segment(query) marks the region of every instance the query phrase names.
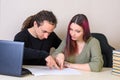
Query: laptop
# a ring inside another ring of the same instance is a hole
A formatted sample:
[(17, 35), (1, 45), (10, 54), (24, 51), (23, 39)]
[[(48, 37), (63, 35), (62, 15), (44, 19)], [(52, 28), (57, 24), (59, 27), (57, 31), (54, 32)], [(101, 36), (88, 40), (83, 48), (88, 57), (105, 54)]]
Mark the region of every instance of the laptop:
[(11, 41), (7, 40), (0, 40), (0, 74), (4, 75), (17, 76), (25, 76), (23, 75), (28, 74), (32, 73), (28, 70), (24, 68), (22, 68), (23, 56), (24, 46), (24, 42)]

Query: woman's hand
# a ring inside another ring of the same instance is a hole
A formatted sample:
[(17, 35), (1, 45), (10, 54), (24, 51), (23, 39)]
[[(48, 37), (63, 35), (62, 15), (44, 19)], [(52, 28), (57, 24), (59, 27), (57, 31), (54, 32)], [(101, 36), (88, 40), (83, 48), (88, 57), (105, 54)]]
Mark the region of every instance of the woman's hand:
[(72, 67), (71, 66), (70, 67), (71, 63), (65, 61), (64, 63), (64, 67), (68, 68)]
[(53, 57), (52, 56), (48, 56), (45, 60), (46, 60), (46, 64), (50, 69), (55, 68), (60, 69), (56, 63)]
[(57, 64), (61, 70), (62, 69), (63, 69), (65, 57), (63, 53), (59, 53), (56, 57), (55, 59)]

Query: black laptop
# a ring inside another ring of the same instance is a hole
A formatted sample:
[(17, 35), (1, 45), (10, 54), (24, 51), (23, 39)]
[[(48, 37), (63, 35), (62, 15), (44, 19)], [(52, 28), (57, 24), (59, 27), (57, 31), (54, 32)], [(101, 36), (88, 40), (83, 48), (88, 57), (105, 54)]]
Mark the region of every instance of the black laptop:
[(0, 74), (4, 75), (17, 76), (23, 76), (27, 74), (30, 74), (30, 71), (26, 70), (28, 69), (22, 68), (23, 57), (24, 45), (24, 43), (23, 42), (19, 42), (4, 40), (0, 40)]

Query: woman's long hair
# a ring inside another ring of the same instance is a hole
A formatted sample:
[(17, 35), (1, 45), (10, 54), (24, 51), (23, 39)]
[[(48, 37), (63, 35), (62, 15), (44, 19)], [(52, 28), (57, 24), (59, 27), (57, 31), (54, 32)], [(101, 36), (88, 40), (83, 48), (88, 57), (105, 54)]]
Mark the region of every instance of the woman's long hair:
[(57, 20), (55, 16), (51, 11), (43, 10), (41, 11), (34, 15), (28, 17), (23, 23), (21, 30), (22, 30), (33, 27), (34, 20), (35, 21), (36, 21), (38, 26), (40, 26), (43, 21), (45, 20), (49, 22), (50, 24), (55, 25), (56, 28)]
[(72, 23), (74, 23), (82, 27), (83, 29), (83, 33), (84, 31), (83, 35), (83, 39), (85, 42), (89, 39), (90, 35), (89, 23), (87, 17), (83, 14), (78, 14), (74, 16), (71, 20), (68, 26), (68, 28), (66, 40), (66, 45), (64, 49), (64, 52), (66, 56), (75, 55), (77, 52), (78, 54), (78, 47), (76, 41), (72, 40), (70, 34), (70, 27)]

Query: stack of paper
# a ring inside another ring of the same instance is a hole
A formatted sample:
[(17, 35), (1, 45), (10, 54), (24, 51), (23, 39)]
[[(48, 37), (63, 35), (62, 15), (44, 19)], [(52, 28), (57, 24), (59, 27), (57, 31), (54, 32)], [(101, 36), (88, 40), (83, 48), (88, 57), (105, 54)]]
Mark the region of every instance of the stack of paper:
[(115, 51), (117, 50), (113, 51), (113, 66), (112, 73), (113, 75), (117, 75), (120, 76), (120, 51)]
[(24, 66), (24, 68), (28, 69), (30, 72), (31, 70), (31, 72), (34, 76), (45, 75), (79, 75), (82, 73), (80, 71), (75, 69), (65, 68), (62, 70), (58, 70), (54, 68), (55, 69), (51, 69), (46, 66)]

